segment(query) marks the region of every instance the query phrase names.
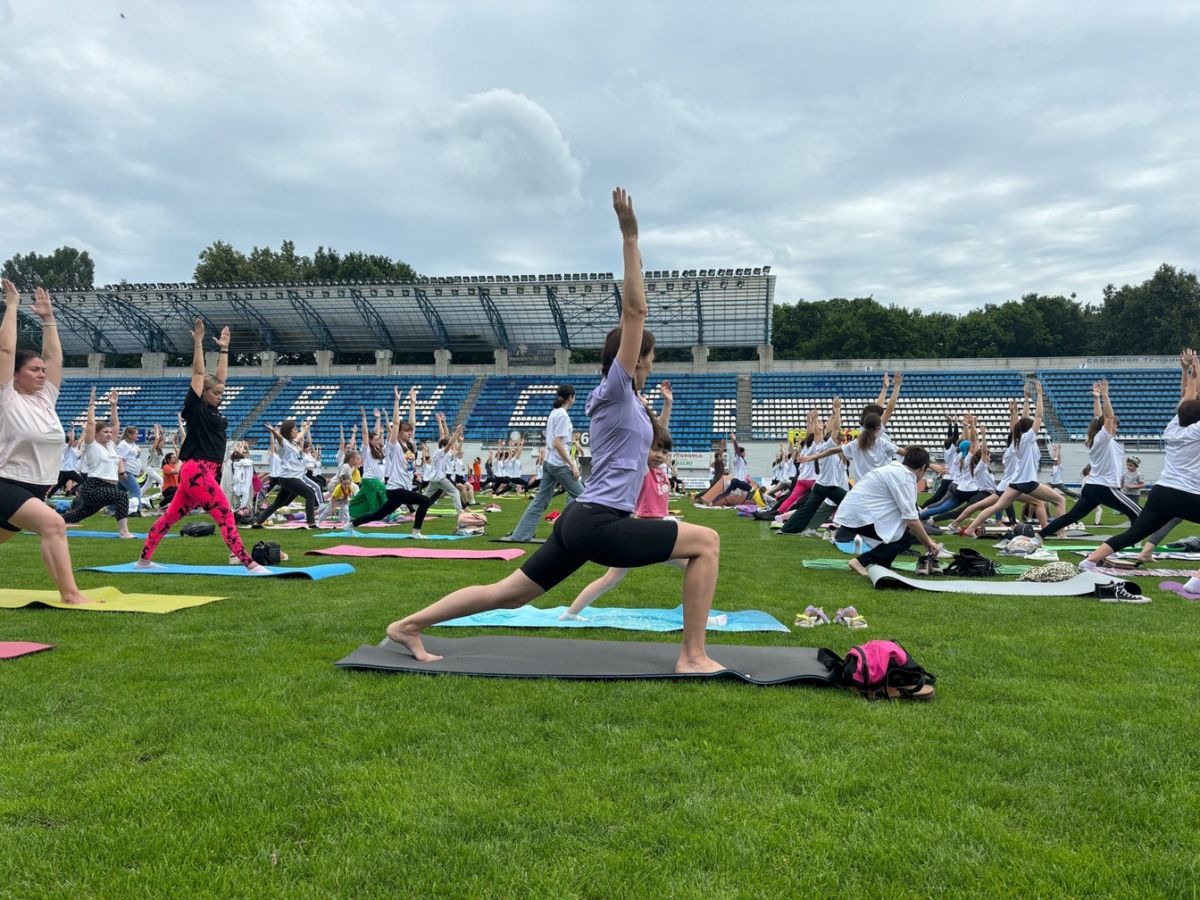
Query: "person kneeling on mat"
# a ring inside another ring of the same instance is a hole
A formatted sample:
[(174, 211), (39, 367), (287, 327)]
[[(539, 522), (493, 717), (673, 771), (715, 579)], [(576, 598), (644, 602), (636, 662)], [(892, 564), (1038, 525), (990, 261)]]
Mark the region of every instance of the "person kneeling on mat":
[[(929, 463), (929, 454), (923, 447), (913, 446), (905, 449), (902, 465), (887, 465), (873, 470), (860, 478), (839, 505), (834, 521), (839, 527), (836, 537), (837, 542), (853, 541), (855, 537), (868, 538), (882, 542), (850, 561), (849, 566), (860, 575), (867, 576), (867, 567), (873, 564), (891, 567), (898, 555), (916, 543), (921, 543), (930, 554), (925, 559), (935, 561), (941, 548), (927, 534), (920, 520), (916, 503), (918, 482), (922, 479)], [(932, 574), (933, 564), (925, 563), (925, 574)]]

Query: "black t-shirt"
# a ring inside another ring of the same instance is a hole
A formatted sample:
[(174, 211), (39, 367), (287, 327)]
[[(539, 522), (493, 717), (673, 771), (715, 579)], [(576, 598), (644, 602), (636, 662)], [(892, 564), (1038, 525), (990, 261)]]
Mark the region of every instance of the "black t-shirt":
[(223, 463), (225, 454), (228, 419), (220, 413), (218, 408), (210, 406), (189, 386), (182, 410), (182, 415), (186, 428), (186, 435), (179, 454), (181, 460), (196, 459)]

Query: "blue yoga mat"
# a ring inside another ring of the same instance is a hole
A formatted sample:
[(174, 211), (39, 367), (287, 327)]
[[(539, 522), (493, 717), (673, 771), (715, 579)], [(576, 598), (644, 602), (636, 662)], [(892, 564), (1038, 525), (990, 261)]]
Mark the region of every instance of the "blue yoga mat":
[[(636, 631), (665, 632), (682, 630), (683, 625), (683, 606), (672, 609), (612, 608), (588, 608), (582, 614), (586, 621), (559, 620), (559, 616), (569, 607), (541, 608), (527, 605), (515, 610), (505, 609), (485, 612), (442, 622), (439, 626), (456, 627), (574, 628), (611, 628)], [(726, 632), (790, 632), (786, 626), (765, 612), (753, 610), (724, 613), (715, 609), (710, 612), (708, 630)]]
[(872, 549), (881, 542), (870, 538), (863, 538), (863, 548), (856, 551), (855, 546), (853, 542), (834, 542), (837, 549), (846, 554), (856, 556), (868, 549)]
[(438, 534), (427, 534), (420, 538), (414, 538), (410, 533), (391, 533), (367, 532), (351, 529), (350, 530), (322, 532), (317, 533), (311, 536), (318, 538), (332, 538), (343, 539), (352, 538), (363, 539), (406, 540), (432, 540), (455, 541), (469, 539), (464, 535)]
[[(119, 539), (118, 533), (114, 531), (96, 531), (81, 529), (73, 529), (67, 528), (67, 537), (84, 538), (115, 539)], [(144, 533), (133, 532), (136, 538), (144, 541), (147, 535)], [(175, 538), (180, 535), (169, 533), (163, 537), (170, 538)], [(22, 532), (22, 534), (37, 536), (35, 532)]]
[[(223, 576), (257, 578), (268, 577), (251, 575), (242, 565), (214, 565), (210, 566), (161, 563), (157, 569), (139, 569), (133, 562), (115, 565), (83, 567), (85, 570), (116, 574), (197, 575)], [(354, 566), (344, 563), (335, 563), (302, 567), (268, 567), (274, 577), (299, 578), (317, 580), (355, 573)]]

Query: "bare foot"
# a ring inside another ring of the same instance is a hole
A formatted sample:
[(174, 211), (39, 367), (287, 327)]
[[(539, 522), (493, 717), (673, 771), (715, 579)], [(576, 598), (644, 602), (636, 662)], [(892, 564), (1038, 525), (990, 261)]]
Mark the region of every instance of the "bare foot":
[(425, 650), (419, 631), (404, 626), (402, 622), (394, 622), (387, 628), (387, 635), (389, 639), (405, 647), (418, 662), (429, 662), (441, 660), (442, 656), (432, 654)]
[(699, 657), (689, 657), (682, 654), (676, 664), (675, 669), (676, 674), (709, 674), (726, 670), (727, 668), (706, 655)]
[(61, 595), (61, 600), (64, 604), (73, 605), (83, 605), (92, 603), (93, 601), (79, 593), (69, 595), (65, 594)]
[(134, 539), (139, 536), (127, 531), (119, 534), (119, 538), (124, 539)]
[(859, 575), (863, 577), (869, 577), (867, 569), (859, 562), (857, 558), (851, 558), (848, 563), (850, 568)]

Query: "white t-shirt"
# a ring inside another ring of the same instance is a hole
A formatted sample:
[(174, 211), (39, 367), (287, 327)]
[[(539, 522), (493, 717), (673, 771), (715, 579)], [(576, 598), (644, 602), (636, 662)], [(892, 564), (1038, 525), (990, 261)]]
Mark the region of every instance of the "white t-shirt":
[(78, 471), (81, 464), (81, 458), (79, 453), (74, 446), (66, 445), (63, 450), (62, 456), (61, 467), (61, 471)]
[(1184, 427), (1180, 425), (1178, 416), (1175, 416), (1168, 425), (1163, 434), (1166, 450), (1164, 468), (1155, 485), (1162, 485), (1194, 494), (1200, 494), (1200, 422)]
[(982, 458), (975, 469), (974, 475), (977, 487), (976, 491), (997, 491), (997, 485), (990, 469), (990, 461), (986, 458)]
[(971, 464), (972, 455), (969, 455), (960, 461), (957, 478), (955, 480), (955, 489), (964, 494), (973, 493), (979, 490), (978, 481), (976, 475), (976, 467)]
[(368, 445), (365, 442), (361, 451), (363, 461), (362, 470), (362, 474), (364, 478), (370, 478), (379, 480), (383, 480), (385, 476), (386, 445), (383, 460), (376, 459)]
[(270, 452), (268, 456), (268, 473), (270, 478), (276, 478), (280, 477), (280, 471), (281, 461), (278, 452)]
[(247, 497), (252, 490), (254, 468), (252, 460), (244, 458), (232, 462), (233, 474), (233, 492), (240, 497)]
[(570, 449), (573, 430), (570, 418), (566, 410), (562, 408), (558, 408), (551, 411), (546, 425), (545, 436), (547, 451), (546, 462), (552, 465), (566, 466), (571, 463), (559, 455), (555, 447), (554, 441), (556, 437), (562, 440), (564, 447)]
[(89, 477), (115, 483), (118, 479), (118, 463), (119, 457), (115, 446), (111, 441), (106, 444), (101, 444), (97, 441), (84, 444), (84, 458), (88, 468)]
[(25, 395), (18, 392), (11, 381), (0, 386), (0, 477), (36, 485), (53, 485), (57, 480), (66, 435), (54, 409), (60, 389), (48, 381), (36, 395)]
[(297, 445), (285, 439), (279, 441), (277, 445), (279, 449), (279, 477), (286, 478), (299, 478), (305, 475), (307, 471), (307, 467), (305, 455)]
[(735, 453), (732, 460), (732, 476), (733, 478), (744, 482), (748, 480), (748, 465), (745, 456)]
[(790, 480), (797, 477), (797, 468), (793, 458), (789, 455), (784, 461), (782, 465), (782, 477), (786, 480)]
[(433, 452), (431, 461), (432, 473), (429, 477), (429, 481), (435, 481), (445, 477), (448, 463), (447, 453), (443, 448), (439, 448)]
[(1059, 463), (1053, 463), (1051, 471), (1051, 484), (1058, 484), (1062, 483), (1063, 471), (1063, 466)]
[[(820, 459), (820, 471), (816, 478), (816, 483), (825, 486), (832, 486), (847, 489), (849, 485), (846, 465), (839, 453)], [(813, 452), (818, 453), (839, 446), (833, 439), (828, 439), (820, 444), (813, 447)]]
[[(815, 480), (816, 476), (816, 463), (812, 461), (793, 463), (796, 474), (795, 476), (797, 480)], [(802, 450), (800, 455), (805, 456), (815, 453), (815, 448), (822, 444), (814, 442), (814, 444)]]
[(857, 478), (861, 478), (873, 470), (889, 464), (893, 459), (897, 446), (880, 433), (872, 447), (864, 451), (860, 449), (857, 439), (842, 446), (842, 451), (852, 465)]
[(997, 486), (997, 490), (1001, 492), (1007, 489), (1012, 480), (1012, 476), (1016, 469), (1017, 457), (1013, 447), (1010, 442), (1006, 447), (1002, 455), (1003, 472), (1001, 481)]
[(135, 443), (123, 440), (118, 443), (116, 448), (118, 456), (124, 461), (126, 474), (136, 476), (140, 474), (142, 470), (142, 463), (140, 453), (140, 447)]
[(962, 474), (962, 457), (957, 447), (952, 447), (947, 453), (945, 460), (946, 472), (945, 477), (956, 485)]
[(1122, 446), (1107, 429), (1101, 428), (1094, 437), (1092, 446), (1087, 451), (1091, 469), (1088, 483), (1120, 490), (1122, 473), (1125, 466), (1125, 453)]
[(386, 488), (394, 490), (399, 489), (412, 491), (413, 481), (413, 471), (407, 456), (406, 446), (398, 442), (394, 443), (389, 442), (385, 447), (384, 471), (386, 475)]
[(834, 519), (835, 523), (851, 527), (861, 527), (873, 523), (879, 536), (886, 544), (898, 540), (906, 529), (905, 520), (916, 520), (919, 516), (916, 504), (916, 481), (913, 471), (902, 465), (886, 465), (871, 471), (856, 482), (854, 487), (840, 504)]
[(1032, 428), (1020, 436), (1016, 449), (1017, 461), (1015, 470), (1012, 480), (1012, 484), (1023, 484), (1031, 482), (1038, 482), (1039, 449), (1036, 434)]

